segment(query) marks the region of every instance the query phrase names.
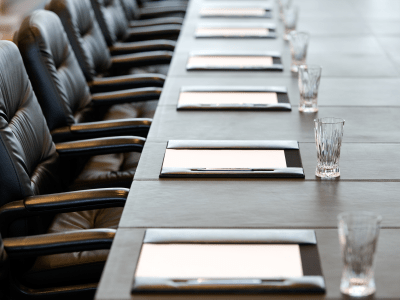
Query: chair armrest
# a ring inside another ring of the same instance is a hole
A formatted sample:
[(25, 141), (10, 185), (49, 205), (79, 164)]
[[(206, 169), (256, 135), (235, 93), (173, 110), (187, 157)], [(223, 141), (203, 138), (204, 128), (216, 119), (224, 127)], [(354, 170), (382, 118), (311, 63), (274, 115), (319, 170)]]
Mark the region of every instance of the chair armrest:
[(168, 24), (170, 25), (149, 26), (145, 27), (129, 28), (123, 42), (137, 41), (144, 40), (165, 39), (169, 39), (176, 40), (180, 33), (182, 25)]
[(12, 222), (17, 219), (51, 213), (64, 213), (89, 210), (94, 209), (100, 209), (114, 207), (123, 207), (128, 196), (129, 190), (122, 188), (102, 188), (104, 189), (87, 190), (47, 195), (33, 196), (29, 197), (24, 200), (14, 201), (6, 204), (0, 207), (0, 232), (7, 232), (8, 225)]
[(168, 14), (181, 13), (185, 14), (187, 9), (187, 6), (183, 5), (179, 5), (173, 6), (174, 5), (166, 6), (160, 6), (162, 5), (158, 6), (144, 7), (140, 9), (140, 19), (155, 18)]
[(135, 102), (145, 101), (158, 100), (160, 97), (163, 88), (156, 88), (151, 87), (145, 88), (126, 90), (115, 92), (92, 94), (92, 104), (101, 106), (102, 104), (107, 106), (117, 104)]
[(143, 20), (137, 20), (131, 21), (130, 20), (129, 27), (133, 28), (140, 27), (154, 26), (161, 25), (166, 25), (170, 24), (181, 25), (183, 24), (183, 18), (177, 17), (164, 17), (160, 18)]
[(173, 56), (173, 52), (169, 51), (149, 51), (149, 52), (130, 54), (113, 56), (111, 59), (112, 61), (111, 71), (124, 70), (143, 66), (163, 64), (169, 64), (171, 61)]
[(113, 207), (124, 207), (129, 191), (128, 189), (120, 188), (110, 188), (106, 189), (97, 189), (62, 193), (56, 194), (33, 196), (29, 197), (24, 200), (24, 205), (27, 210), (31, 212), (44, 212), (49, 211), (66, 212), (77, 211), (76, 209), (82, 210), (106, 208)]
[(92, 94), (97, 93), (117, 91), (135, 88), (150, 87), (163, 87), (167, 76), (160, 74), (139, 74), (141, 75), (131, 74), (133, 75), (112, 76), (114, 77), (97, 78), (89, 83), (89, 86)]
[(64, 253), (95, 250), (106, 249), (110, 249), (116, 232), (114, 229), (90, 229), (86, 230), (79, 230), (59, 233), (38, 235), (33, 236), (10, 238), (4, 238), (4, 246), (6, 251), (10, 258), (31, 257)]
[(167, 40), (153, 40), (149, 41), (146, 41), (126, 43), (117, 43), (109, 48), (112, 56), (117, 55), (145, 52), (154, 51), (160, 51), (165, 50), (170, 51), (174, 51), (176, 43), (175, 41)]
[(126, 136), (122, 137), (114, 137), (102, 138), (78, 141), (61, 143), (56, 144), (56, 149), (60, 156), (74, 156), (91, 155), (89, 156), (100, 155), (117, 153), (132, 152), (141, 152), (144, 146), (145, 140), (144, 138), (132, 136)]
[(104, 121), (83, 123), (64, 127), (55, 129), (51, 133), (54, 142), (58, 143), (59, 142), (84, 139), (105, 137), (130, 135), (141, 136), (146, 136), (150, 128), (152, 121), (151, 119), (139, 118), (130, 118), (132, 119), (127, 119)]

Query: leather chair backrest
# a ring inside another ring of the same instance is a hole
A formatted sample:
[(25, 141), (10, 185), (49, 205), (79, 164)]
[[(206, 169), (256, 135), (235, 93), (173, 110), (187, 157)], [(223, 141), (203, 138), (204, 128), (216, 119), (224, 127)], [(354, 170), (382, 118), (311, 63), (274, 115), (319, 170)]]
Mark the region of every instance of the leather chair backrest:
[(108, 46), (113, 46), (117, 42), (124, 39), (127, 34), (129, 28), (129, 24), (127, 19), (123, 8), (119, 0), (90, 0), (92, 4), (95, 15), (102, 31)]
[(90, 91), (82, 71), (75, 56), (61, 22), (57, 15), (53, 12), (42, 10), (36, 10), (25, 18), (15, 39), (18, 45), (34, 90), (41, 106), (50, 129), (51, 130), (61, 127), (70, 125), (80, 121), (81, 115), (85, 108), (89, 106), (91, 99)]
[(120, 0), (122, 6), (124, 10), (126, 17), (128, 21), (132, 21), (138, 19), (139, 17), (139, 6), (136, 0)]
[(96, 76), (107, 71), (111, 65), (111, 57), (105, 40), (95, 16), (91, 5), (90, 0), (52, 0), (46, 4), (46, 9), (52, 11), (57, 14), (61, 21), (80, 66), (88, 82), (93, 81)]
[(27, 197), (33, 195), (53, 193), (62, 190), (62, 183), (58, 175), (59, 169), (59, 158), (57, 153), (44, 117), (31, 85), (18, 49), (14, 43), (6, 41), (0, 41), (0, 162), (0, 206), (4, 205), (13, 201), (22, 200)]

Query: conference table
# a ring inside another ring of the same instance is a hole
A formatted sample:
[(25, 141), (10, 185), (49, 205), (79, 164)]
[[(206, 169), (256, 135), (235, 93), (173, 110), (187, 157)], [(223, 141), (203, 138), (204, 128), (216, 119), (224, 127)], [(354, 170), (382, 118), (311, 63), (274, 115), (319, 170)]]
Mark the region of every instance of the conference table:
[[(188, 9), (169, 72), (116, 235), (96, 296), (96, 300), (160, 299), (343, 299), (339, 289), (342, 266), (337, 229), (337, 216), (340, 212), (363, 210), (381, 214), (383, 219), (377, 250), (375, 273), (377, 289), (374, 299), (398, 299), (400, 295), (398, 280), (400, 273), (400, 174), (399, 170), (400, 154), (400, 55), (398, 49), (400, 45), (400, 2), (393, 0), (294, 0), (300, 9), (298, 31), (308, 31), (311, 35), (307, 60), (308, 64), (320, 64), (323, 68), (320, 88), (318, 113), (302, 113), (298, 111), (299, 96), (297, 74), (290, 73), (290, 54), (288, 42), (282, 39), (283, 28), (275, 1), (247, 0), (190, 0)], [(131, 294), (132, 282), (145, 231), (150, 228), (301, 229), (313, 229), (316, 233), (322, 268), (326, 283), (326, 294), (271, 294), (249, 295), (198, 294), (194, 295), (174, 294)], [(295, 140), (299, 142), (305, 174), (305, 179), (190, 178), (160, 179), (159, 176), (168, 140)], [(286, 86), (293, 111), (180, 111), (176, 109), (180, 91), (183, 86)], [(284, 72), (252, 71), (186, 71), (186, 64), (190, 51), (279, 51), (282, 56)], [(338, 117), (346, 120), (340, 165), (341, 178), (326, 180), (315, 177), (316, 155), (313, 126), (316, 117)], [(273, 23), (277, 25), (278, 38), (274, 39), (195, 39), (195, 30), (199, 24), (231, 25), (239, 22), (249, 24)], [(274, 7), (272, 19), (201, 18), (198, 11), (205, 6), (259, 5), (268, 2)]]

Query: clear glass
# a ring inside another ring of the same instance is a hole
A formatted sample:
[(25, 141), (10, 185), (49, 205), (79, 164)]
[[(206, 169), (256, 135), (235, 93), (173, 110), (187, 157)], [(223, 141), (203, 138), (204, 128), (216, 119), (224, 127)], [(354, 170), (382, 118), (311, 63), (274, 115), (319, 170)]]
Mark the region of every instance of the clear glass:
[(378, 239), (380, 225), (382, 218), (376, 214), (368, 212), (346, 212), (338, 215), (338, 223), (339, 239), (342, 255), (344, 265), (343, 270), (340, 288), (341, 292), (352, 297), (364, 297), (373, 294), (376, 290), (374, 278), (373, 264), (374, 256)]
[(319, 83), (321, 79), (322, 67), (317, 65), (301, 65), (298, 70), (299, 74), (299, 88), (300, 96), (299, 111), (304, 112), (318, 112), (318, 95)]
[(284, 40), (289, 40), (289, 33), (296, 30), (298, 16), (298, 12), (299, 10), (297, 6), (286, 6), (288, 7), (283, 7), (283, 20), (285, 29), (284, 34)]
[(340, 152), (343, 134), (344, 125), (345, 121), (341, 118), (322, 118), (314, 120), (315, 126), (315, 137), (317, 153), (317, 159), (316, 176), (326, 178), (332, 178), (340, 176), (339, 162), (340, 156)]
[(292, 58), (291, 65), (291, 71), (297, 73), (300, 65), (305, 65), (306, 63), (306, 59), (309, 40), (309, 34), (305, 32), (303, 32), (291, 31), (289, 35), (290, 49)]
[(279, 10), (279, 17), (282, 21), (284, 19), (283, 12), (284, 8), (289, 8), (292, 4), (292, 0), (278, 0)]
[(304, 112), (318, 112), (318, 92), (322, 70), (322, 67), (318, 65), (302, 65), (298, 67), (299, 78), (298, 76), (298, 83), (300, 95), (299, 111)]

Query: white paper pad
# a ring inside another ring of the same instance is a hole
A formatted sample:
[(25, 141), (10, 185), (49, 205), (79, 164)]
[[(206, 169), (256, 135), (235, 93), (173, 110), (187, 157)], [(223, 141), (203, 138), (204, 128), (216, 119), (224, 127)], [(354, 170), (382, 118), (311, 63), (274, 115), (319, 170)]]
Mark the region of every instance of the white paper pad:
[(208, 7), (210, 8), (202, 8), (200, 11), (200, 15), (203, 16), (261, 16), (265, 15), (265, 9), (261, 8), (239, 8), (241, 7), (233, 8), (214, 8)]
[(255, 36), (268, 36), (269, 32), (268, 28), (211, 28), (201, 27), (196, 30), (196, 34), (198, 35), (207, 36), (216, 36), (233, 37), (240, 36), (238, 37)]
[(210, 279), (259, 278), (263, 279), (274, 278), (278, 278), (303, 277), (303, 272), (299, 245), (255, 245), (207, 244), (144, 244), (141, 253), (136, 273), (136, 277), (143, 277), (181, 279), (196, 279), (201, 278)]
[(267, 67), (273, 65), (273, 58), (269, 56), (191, 56), (188, 61), (188, 65), (211, 67)]
[(277, 104), (278, 100), (277, 93), (273, 92), (181, 92), (179, 99), (179, 103), (182, 104), (192, 105), (195, 104)]
[(264, 168), (268, 169), (287, 168), (286, 160), (284, 150), (190, 150), (186, 149), (182, 150), (174, 149), (166, 149), (163, 166), (165, 168), (216, 168), (220, 169), (227, 168)]

